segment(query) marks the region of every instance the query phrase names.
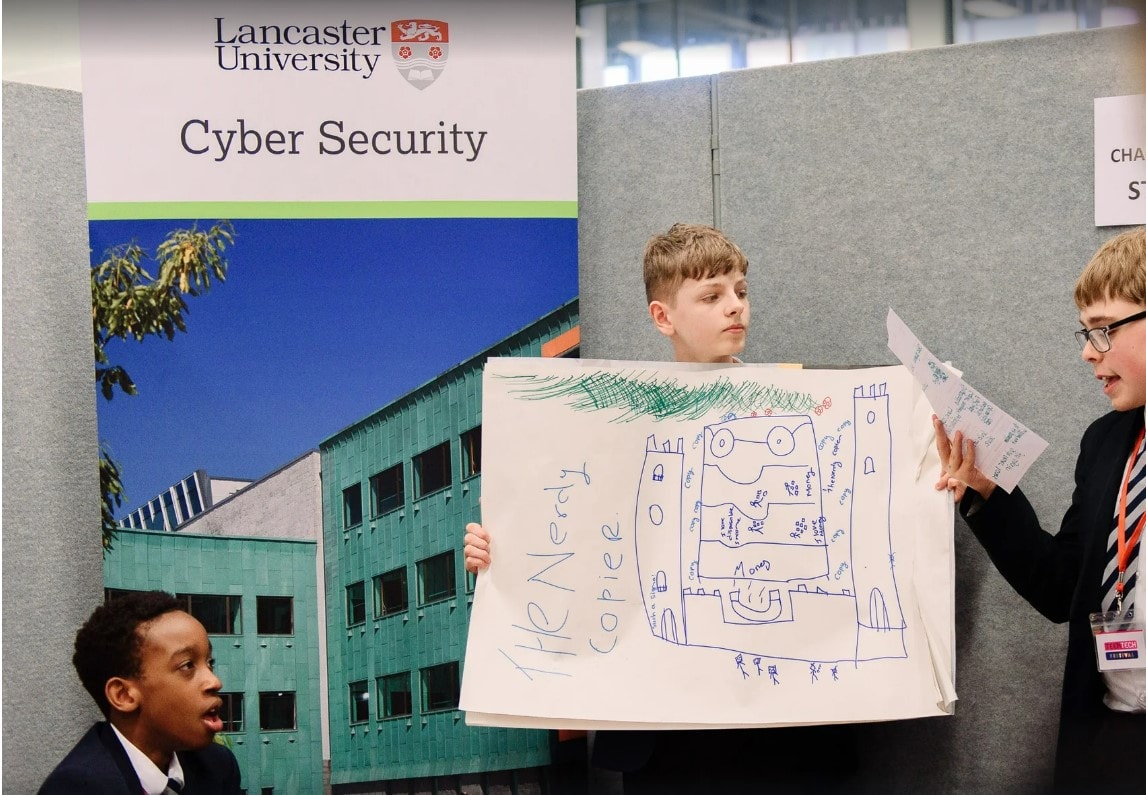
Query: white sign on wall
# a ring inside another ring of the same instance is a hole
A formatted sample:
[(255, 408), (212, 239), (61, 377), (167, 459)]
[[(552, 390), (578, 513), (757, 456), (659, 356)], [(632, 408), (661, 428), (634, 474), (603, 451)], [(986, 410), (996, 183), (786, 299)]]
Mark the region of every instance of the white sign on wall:
[(1146, 223), (1146, 94), (1097, 98), (1094, 102), (1095, 190), (1095, 226), (1120, 226)]
[(93, 205), (122, 202), (527, 202), (574, 203), (576, 198), (576, 134), (572, 7), (561, 0), (476, 3), (453, 0), (375, 3), (353, 0), (323, 3), (196, 2), (93, 0), (81, 4), (84, 106), (89, 200)]

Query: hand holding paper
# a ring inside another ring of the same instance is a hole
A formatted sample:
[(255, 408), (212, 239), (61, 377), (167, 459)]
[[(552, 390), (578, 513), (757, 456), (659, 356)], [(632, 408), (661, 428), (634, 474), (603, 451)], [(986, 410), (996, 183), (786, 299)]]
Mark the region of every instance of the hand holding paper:
[[(1047, 447), (1047, 442), (1006, 413), (965, 382), (927, 350), (895, 312), (889, 309), (887, 321), (888, 346), (919, 382), (944, 429), (949, 433), (958, 434), (960, 454), (954, 468), (962, 468), (962, 440), (966, 439), (975, 443), (974, 467), (992, 482), (1011, 492), (1028, 469)], [(960, 479), (975, 488), (975, 483), (967, 478)]]

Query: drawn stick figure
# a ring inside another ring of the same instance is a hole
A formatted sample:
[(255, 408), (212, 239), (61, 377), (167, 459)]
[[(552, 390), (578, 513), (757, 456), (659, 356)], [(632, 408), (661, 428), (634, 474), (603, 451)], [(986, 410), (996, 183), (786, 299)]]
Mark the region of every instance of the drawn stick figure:
[(770, 677), (772, 684), (777, 685), (779, 684), (778, 673), (778, 666), (774, 664), (768, 666), (768, 673)]

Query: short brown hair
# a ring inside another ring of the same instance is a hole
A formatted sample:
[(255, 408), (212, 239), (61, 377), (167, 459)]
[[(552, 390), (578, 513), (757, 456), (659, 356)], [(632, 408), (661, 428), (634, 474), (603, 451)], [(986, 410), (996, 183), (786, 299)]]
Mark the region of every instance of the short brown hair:
[(647, 301), (670, 300), (684, 279), (704, 279), (737, 271), (746, 275), (749, 261), (741, 249), (716, 228), (704, 225), (676, 223), (665, 232), (652, 236), (646, 244), (643, 259), (643, 270)]
[(1141, 305), (1146, 305), (1146, 226), (1140, 226), (1121, 233), (1110, 239), (1099, 248), (1081, 273), (1075, 285), (1074, 298), (1077, 306), (1082, 309), (1104, 299), (1123, 299)]

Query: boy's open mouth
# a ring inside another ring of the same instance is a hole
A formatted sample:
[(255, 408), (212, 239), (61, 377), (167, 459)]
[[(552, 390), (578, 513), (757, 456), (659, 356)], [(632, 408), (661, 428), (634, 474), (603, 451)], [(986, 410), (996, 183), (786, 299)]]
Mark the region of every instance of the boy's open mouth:
[(222, 731), (223, 727), (223, 723), (218, 713), (218, 708), (213, 708), (204, 714), (203, 721), (210, 731), (217, 733)]

